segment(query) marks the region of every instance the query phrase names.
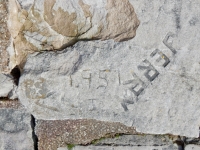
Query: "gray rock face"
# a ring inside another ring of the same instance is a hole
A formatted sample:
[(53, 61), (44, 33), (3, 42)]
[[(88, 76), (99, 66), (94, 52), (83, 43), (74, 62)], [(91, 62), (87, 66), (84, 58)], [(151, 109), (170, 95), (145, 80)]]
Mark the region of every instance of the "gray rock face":
[(163, 0), (150, 3), (145, 1), (130, 0), (131, 4), (135, 6), (136, 13), (141, 21), (141, 24), (138, 29), (137, 35), (134, 39), (120, 43), (109, 40), (110, 41), (79, 42), (75, 45), (60, 52), (45, 52), (41, 54), (34, 54), (29, 57), (25, 66), (23, 76), (21, 77), (18, 92), (20, 100), (34, 115), (37, 119), (48, 119), (52, 120), (61, 119), (80, 119), (84, 118), (95, 119), (106, 121), (120, 122), (126, 125), (136, 127), (137, 131), (145, 133), (160, 134), (170, 133), (177, 135), (182, 135), (190, 137), (199, 137), (200, 110), (199, 112), (200, 103), (199, 99), (200, 95), (200, 73), (199, 49), (200, 45), (199, 40), (200, 23), (198, 17), (200, 3), (198, 0), (190, 1), (183, 0), (167, 2)]
[(0, 111), (0, 149), (3, 150), (31, 150), (35, 149), (33, 147), (32, 130), (31, 127), (31, 115), (28, 113), (23, 109), (13, 109), (9, 108), (5, 109), (1, 108)]
[(14, 93), (13, 93), (16, 87), (14, 83), (13, 78), (9, 75), (4, 74), (0, 74), (0, 87), (1, 85), (0, 92), (0, 97), (12, 97)]

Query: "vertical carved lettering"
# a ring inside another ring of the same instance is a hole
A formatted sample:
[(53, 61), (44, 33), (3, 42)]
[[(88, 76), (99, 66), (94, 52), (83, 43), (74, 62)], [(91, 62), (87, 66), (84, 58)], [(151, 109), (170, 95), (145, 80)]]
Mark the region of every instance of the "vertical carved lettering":
[(69, 77), (70, 79), (70, 85), (72, 88), (73, 83), (71, 74)]
[(108, 86), (107, 73), (108, 72), (110, 71), (108, 70), (99, 70), (99, 79), (100, 79), (105, 83), (100, 85), (96, 88), (99, 89), (101, 87), (107, 88), (106, 87)]
[(83, 70), (82, 74), (82, 78), (88, 80), (88, 86), (90, 89), (91, 83), (91, 75), (90, 70)]
[(135, 73), (132, 73), (132, 75), (134, 78), (134, 85), (133, 83), (132, 87), (128, 88), (134, 93), (135, 96), (139, 96), (142, 91), (143, 91), (145, 87), (145, 84), (140, 78), (139, 79)]
[(120, 71), (118, 71), (118, 80), (120, 86), (121, 84), (121, 82)]
[(170, 61), (169, 58), (158, 49), (157, 49), (153, 51), (150, 56), (153, 57), (157, 54), (159, 54), (160, 55), (158, 59), (156, 61), (158, 62), (163, 59), (164, 59), (165, 62), (164, 63), (162, 66), (165, 67), (168, 65)]
[(132, 84), (131, 85), (130, 89), (129, 87), (130, 91), (132, 91), (133, 92), (135, 96), (139, 96), (142, 91), (143, 91), (145, 87), (145, 83), (140, 79), (139, 79), (135, 73), (132, 73), (132, 75), (134, 78), (135, 79), (124, 81), (123, 84), (124, 85)]
[[(129, 89), (136, 97), (136, 102), (138, 98), (138, 97), (142, 92), (143, 90), (144, 92), (145, 87), (145, 83), (140, 79), (139, 79), (135, 73), (132, 73), (133, 79), (129, 80), (123, 82), (123, 85), (129, 85), (130, 83)], [(124, 98), (122, 103), (121, 104), (122, 108), (123, 106), (124, 111), (128, 111), (128, 109), (127, 105), (132, 104), (134, 104), (134, 101), (132, 97), (130, 98)]]
[[(148, 65), (146, 66), (140, 65), (139, 64), (138, 69), (145, 70), (146, 70), (144, 74), (146, 78), (150, 81), (153, 81), (159, 74), (159, 72), (153, 67), (149, 61), (145, 59), (143, 62)], [(153, 73), (152, 75), (150, 74)]]
[(134, 104), (134, 101), (133, 100), (123, 99), (123, 103), (122, 101), (121, 106), (123, 107), (124, 111), (128, 111), (128, 109), (127, 105), (130, 104)]

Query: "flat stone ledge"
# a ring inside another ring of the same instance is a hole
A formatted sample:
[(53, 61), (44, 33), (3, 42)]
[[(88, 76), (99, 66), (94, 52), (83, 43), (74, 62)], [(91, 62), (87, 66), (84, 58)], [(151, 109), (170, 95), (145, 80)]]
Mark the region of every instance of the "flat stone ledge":
[(95, 142), (94, 145), (106, 145), (123, 146), (128, 146), (126, 145), (133, 146), (139, 146), (137, 145), (144, 146), (155, 146), (172, 145), (176, 142), (174, 141), (178, 139), (178, 136), (166, 135), (144, 135), (140, 134), (142, 135), (127, 135), (117, 136), (114, 138), (108, 138), (102, 139), (98, 141)]
[(9, 108), (18, 109), (23, 107), (19, 101), (17, 100), (0, 100), (0, 110), (2, 108), (6, 109), (4, 108)]
[(200, 150), (200, 145), (187, 145), (185, 148), (185, 150)]
[(44, 120), (37, 120), (36, 122), (36, 126), (35, 130), (38, 137), (38, 149), (41, 150), (53, 150), (59, 148), (57, 147), (62, 147), (68, 144), (82, 144), (84, 145), (89, 144), (95, 140), (107, 137), (113, 137), (119, 134), (137, 134), (137, 133), (133, 127), (128, 127), (120, 123), (113, 123), (94, 120), (90, 119), (91, 120), (85, 120), (87, 119), (82, 120), (78, 119), (80, 120), (48, 120), (50, 121)]
[[(72, 150), (180, 150), (177, 145), (171, 145), (167, 146), (76, 146), (71, 149)], [(65, 147), (61, 147), (61, 148), (56, 149), (58, 150), (69, 150), (69, 148)]]

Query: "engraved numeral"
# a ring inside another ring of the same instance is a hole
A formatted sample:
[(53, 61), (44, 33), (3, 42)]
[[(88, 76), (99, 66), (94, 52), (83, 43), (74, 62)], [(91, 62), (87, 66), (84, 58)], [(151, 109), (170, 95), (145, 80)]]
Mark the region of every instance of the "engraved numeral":
[(99, 89), (101, 87), (107, 88), (106, 87), (108, 86), (108, 82), (106, 73), (110, 71), (106, 70), (99, 70), (99, 79), (103, 80), (105, 83), (105, 85), (100, 85), (96, 88)]
[(82, 74), (82, 78), (88, 80), (88, 85), (90, 89), (91, 83), (91, 74), (89, 70), (83, 70)]

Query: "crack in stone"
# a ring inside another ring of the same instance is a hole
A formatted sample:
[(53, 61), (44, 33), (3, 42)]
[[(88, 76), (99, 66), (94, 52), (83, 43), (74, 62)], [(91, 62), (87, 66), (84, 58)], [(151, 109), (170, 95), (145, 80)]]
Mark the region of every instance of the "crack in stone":
[(36, 134), (35, 133), (36, 120), (32, 114), (31, 116), (31, 123), (32, 133), (32, 137), (34, 144), (34, 150), (38, 150), (38, 138)]

